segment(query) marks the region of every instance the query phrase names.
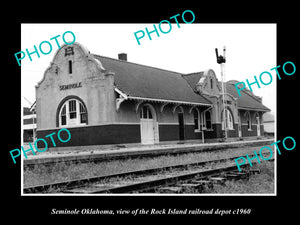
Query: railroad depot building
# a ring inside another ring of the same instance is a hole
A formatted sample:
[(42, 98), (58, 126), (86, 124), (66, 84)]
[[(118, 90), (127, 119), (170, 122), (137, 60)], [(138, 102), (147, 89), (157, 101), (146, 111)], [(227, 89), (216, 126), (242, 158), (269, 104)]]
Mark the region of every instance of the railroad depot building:
[[(154, 144), (169, 141), (202, 140), (217, 140), (224, 137), (224, 110), (221, 84), (218, 80), (214, 71), (210, 69), (202, 72), (184, 74), (134, 63), (127, 61), (127, 55), (123, 53), (116, 59), (92, 54), (80, 44), (75, 42), (71, 45), (64, 45), (56, 53), (50, 65), (46, 70), (42, 79), (36, 86), (36, 100), (37, 138), (42, 138), (51, 133), (56, 132), (62, 128), (67, 128), (71, 134), (71, 141), (64, 143), (55, 140), (57, 146), (74, 146), (131, 143)], [(259, 136), (263, 135), (262, 115), (270, 110), (262, 104), (262, 99), (256, 96), (245, 88), (239, 97), (234, 86), (237, 81), (230, 81), (226, 83), (225, 108), (225, 121), (228, 137), (237, 137)], [(50, 142), (48, 147), (52, 147)]]

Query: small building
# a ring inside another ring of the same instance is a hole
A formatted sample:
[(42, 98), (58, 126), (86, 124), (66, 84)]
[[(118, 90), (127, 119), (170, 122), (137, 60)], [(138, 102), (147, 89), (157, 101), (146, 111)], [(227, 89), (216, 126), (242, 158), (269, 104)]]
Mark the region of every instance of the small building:
[(243, 96), (239, 97), (234, 85), (237, 81), (230, 81), (226, 83), (225, 108), (225, 124), (224, 121), (222, 87), (214, 71), (210, 69), (202, 72), (184, 74), (135, 63), (128, 62), (126, 53), (119, 54), (118, 59), (92, 54), (80, 44), (75, 42), (71, 45), (64, 45), (56, 53), (50, 65), (46, 70), (42, 79), (36, 87), (37, 138), (41, 138), (62, 128), (68, 128), (72, 136), (70, 141), (66, 143), (56, 142), (59, 146), (73, 146), (130, 143), (154, 144), (168, 141), (205, 140), (218, 140), (224, 138), (225, 126), (229, 137), (238, 137), (259, 136), (263, 135), (262, 115), (270, 110), (262, 104), (262, 99), (245, 89), (241, 92)]
[(35, 137), (37, 124), (36, 126), (36, 115), (34, 111), (30, 110), (30, 108), (28, 107), (23, 107), (23, 142), (33, 142), (33, 141)]
[(275, 126), (274, 121), (274, 117), (273, 113), (269, 112), (268, 112), (263, 115), (264, 132), (264, 136), (269, 137), (274, 137)]

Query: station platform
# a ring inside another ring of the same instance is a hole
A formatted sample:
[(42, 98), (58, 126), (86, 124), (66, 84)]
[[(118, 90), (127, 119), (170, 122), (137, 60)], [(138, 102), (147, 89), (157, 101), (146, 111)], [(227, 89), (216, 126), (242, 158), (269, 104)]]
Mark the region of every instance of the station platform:
[(139, 144), (106, 146), (84, 146), (73, 148), (75, 147), (67, 147), (58, 151), (53, 148), (42, 153), (34, 155), (28, 155), (26, 160), (22, 154), (23, 162), (23, 166), (27, 166), (39, 164), (52, 164), (58, 162), (69, 162), (73, 161), (80, 162), (121, 159), (133, 157), (139, 157), (154, 156), (170, 154), (179, 154), (214, 150), (245, 146), (255, 146), (268, 145), (274, 141), (274, 139), (262, 139), (258, 140), (234, 141), (210, 143), (199, 143), (195, 142), (191, 143), (183, 142), (185, 143), (169, 143), (150, 145), (143, 145)]

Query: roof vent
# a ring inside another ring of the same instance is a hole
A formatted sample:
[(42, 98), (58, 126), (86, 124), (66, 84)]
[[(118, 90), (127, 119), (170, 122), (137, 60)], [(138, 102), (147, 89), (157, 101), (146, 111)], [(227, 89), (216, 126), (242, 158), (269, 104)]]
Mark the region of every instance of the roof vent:
[(118, 59), (120, 60), (127, 61), (127, 54), (125, 53), (121, 53), (119, 54), (118, 55)]

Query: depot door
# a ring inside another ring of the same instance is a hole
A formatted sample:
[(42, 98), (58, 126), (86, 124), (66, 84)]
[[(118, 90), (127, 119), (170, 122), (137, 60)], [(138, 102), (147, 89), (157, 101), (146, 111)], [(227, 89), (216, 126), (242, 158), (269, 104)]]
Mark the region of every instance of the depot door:
[(178, 115), (179, 131), (179, 140), (183, 140), (185, 139), (185, 135), (184, 122), (184, 117), (182, 112), (179, 112)]
[(154, 144), (154, 139), (155, 141), (154, 134), (154, 121), (153, 116), (151, 110), (148, 106), (143, 106), (140, 111), (140, 123), (141, 139), (141, 143), (144, 144)]

